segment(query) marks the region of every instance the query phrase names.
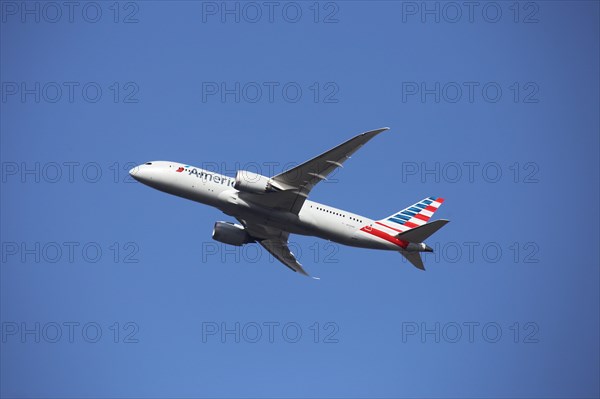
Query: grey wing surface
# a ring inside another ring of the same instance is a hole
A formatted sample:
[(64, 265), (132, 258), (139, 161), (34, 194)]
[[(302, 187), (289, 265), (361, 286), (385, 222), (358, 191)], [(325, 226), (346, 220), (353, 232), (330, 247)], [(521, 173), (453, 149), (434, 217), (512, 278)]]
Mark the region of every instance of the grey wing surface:
[(311, 189), (321, 181), (326, 180), (327, 176), (344, 163), (354, 153), (375, 136), (390, 128), (381, 128), (360, 134), (333, 148), (328, 151), (278, 175), (272, 177), (271, 180), (277, 191), (264, 194), (240, 194), (252, 201), (258, 201), (265, 206), (298, 214)]
[(244, 226), (248, 232), (255, 240), (278, 260), (293, 271), (311, 277), (303, 268), (289, 248), (288, 241), (289, 233), (275, 228), (258, 224), (249, 223), (243, 220), (238, 219)]

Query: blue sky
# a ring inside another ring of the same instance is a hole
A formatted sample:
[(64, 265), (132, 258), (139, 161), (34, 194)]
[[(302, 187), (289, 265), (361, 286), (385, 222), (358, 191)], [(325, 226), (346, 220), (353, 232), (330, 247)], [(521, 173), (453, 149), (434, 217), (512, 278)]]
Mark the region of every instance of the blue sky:
[[(0, 33), (1, 281), (0, 394), (5, 397), (593, 397), (599, 396), (599, 133), (599, 6), (597, 2), (481, 3), (471, 10), (459, 3), (383, 2), (277, 2), (272, 9), (260, 2), (83, 2), (71, 9), (59, 3), (1, 1)], [(237, 168), (278, 174), (291, 162), (300, 163), (358, 133), (383, 126), (392, 127), (357, 152), (331, 180), (314, 188), (311, 199), (378, 219), (431, 195), (447, 199), (435, 217), (452, 220), (428, 242), (437, 252), (425, 258), (427, 272), (417, 271), (398, 254), (337, 246), (315, 238), (292, 236), (292, 244), (307, 271), (322, 278), (317, 282), (292, 273), (253, 246), (235, 250), (211, 241), (212, 223), (229, 218), (212, 208), (157, 192), (128, 179), (128, 168), (149, 160), (173, 160), (233, 174)]]

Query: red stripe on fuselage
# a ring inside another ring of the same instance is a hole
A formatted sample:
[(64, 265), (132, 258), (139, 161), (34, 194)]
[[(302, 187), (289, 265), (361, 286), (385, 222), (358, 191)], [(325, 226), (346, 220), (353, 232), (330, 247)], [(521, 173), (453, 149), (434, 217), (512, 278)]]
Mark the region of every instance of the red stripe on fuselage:
[(362, 231), (376, 236), (394, 244), (397, 245), (402, 248), (406, 248), (408, 246), (408, 242), (406, 241), (401, 240), (382, 231), (371, 227), (371, 229), (367, 231), (366, 227), (361, 228), (361, 232)]
[(405, 231), (401, 230), (400, 230), (389, 226), (380, 222), (375, 222), (375, 223), (383, 226), (390, 229), (401, 233)]

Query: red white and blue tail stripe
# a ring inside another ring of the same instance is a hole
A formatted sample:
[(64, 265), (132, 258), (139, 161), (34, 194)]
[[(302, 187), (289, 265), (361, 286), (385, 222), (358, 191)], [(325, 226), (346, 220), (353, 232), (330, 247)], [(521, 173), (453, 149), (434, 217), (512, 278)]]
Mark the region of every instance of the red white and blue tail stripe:
[(390, 230), (400, 233), (425, 224), (432, 216), (439, 207), (444, 202), (444, 198), (428, 197), (404, 209), (376, 222), (376, 224), (385, 227)]

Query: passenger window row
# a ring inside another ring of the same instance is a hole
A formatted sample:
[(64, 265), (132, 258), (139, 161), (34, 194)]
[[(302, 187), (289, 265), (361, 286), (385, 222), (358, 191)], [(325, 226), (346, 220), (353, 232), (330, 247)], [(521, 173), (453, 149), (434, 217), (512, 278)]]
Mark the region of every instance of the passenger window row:
[[(336, 215), (336, 216), (340, 216), (344, 218), (346, 218), (346, 215), (342, 213), (333, 211), (328, 209), (316, 206), (315, 207), (316, 209), (321, 211)], [(348, 216), (349, 219), (355, 221), (362, 223), (362, 220), (355, 218), (351, 216)], [(313, 207), (311, 204), (311, 208)]]

